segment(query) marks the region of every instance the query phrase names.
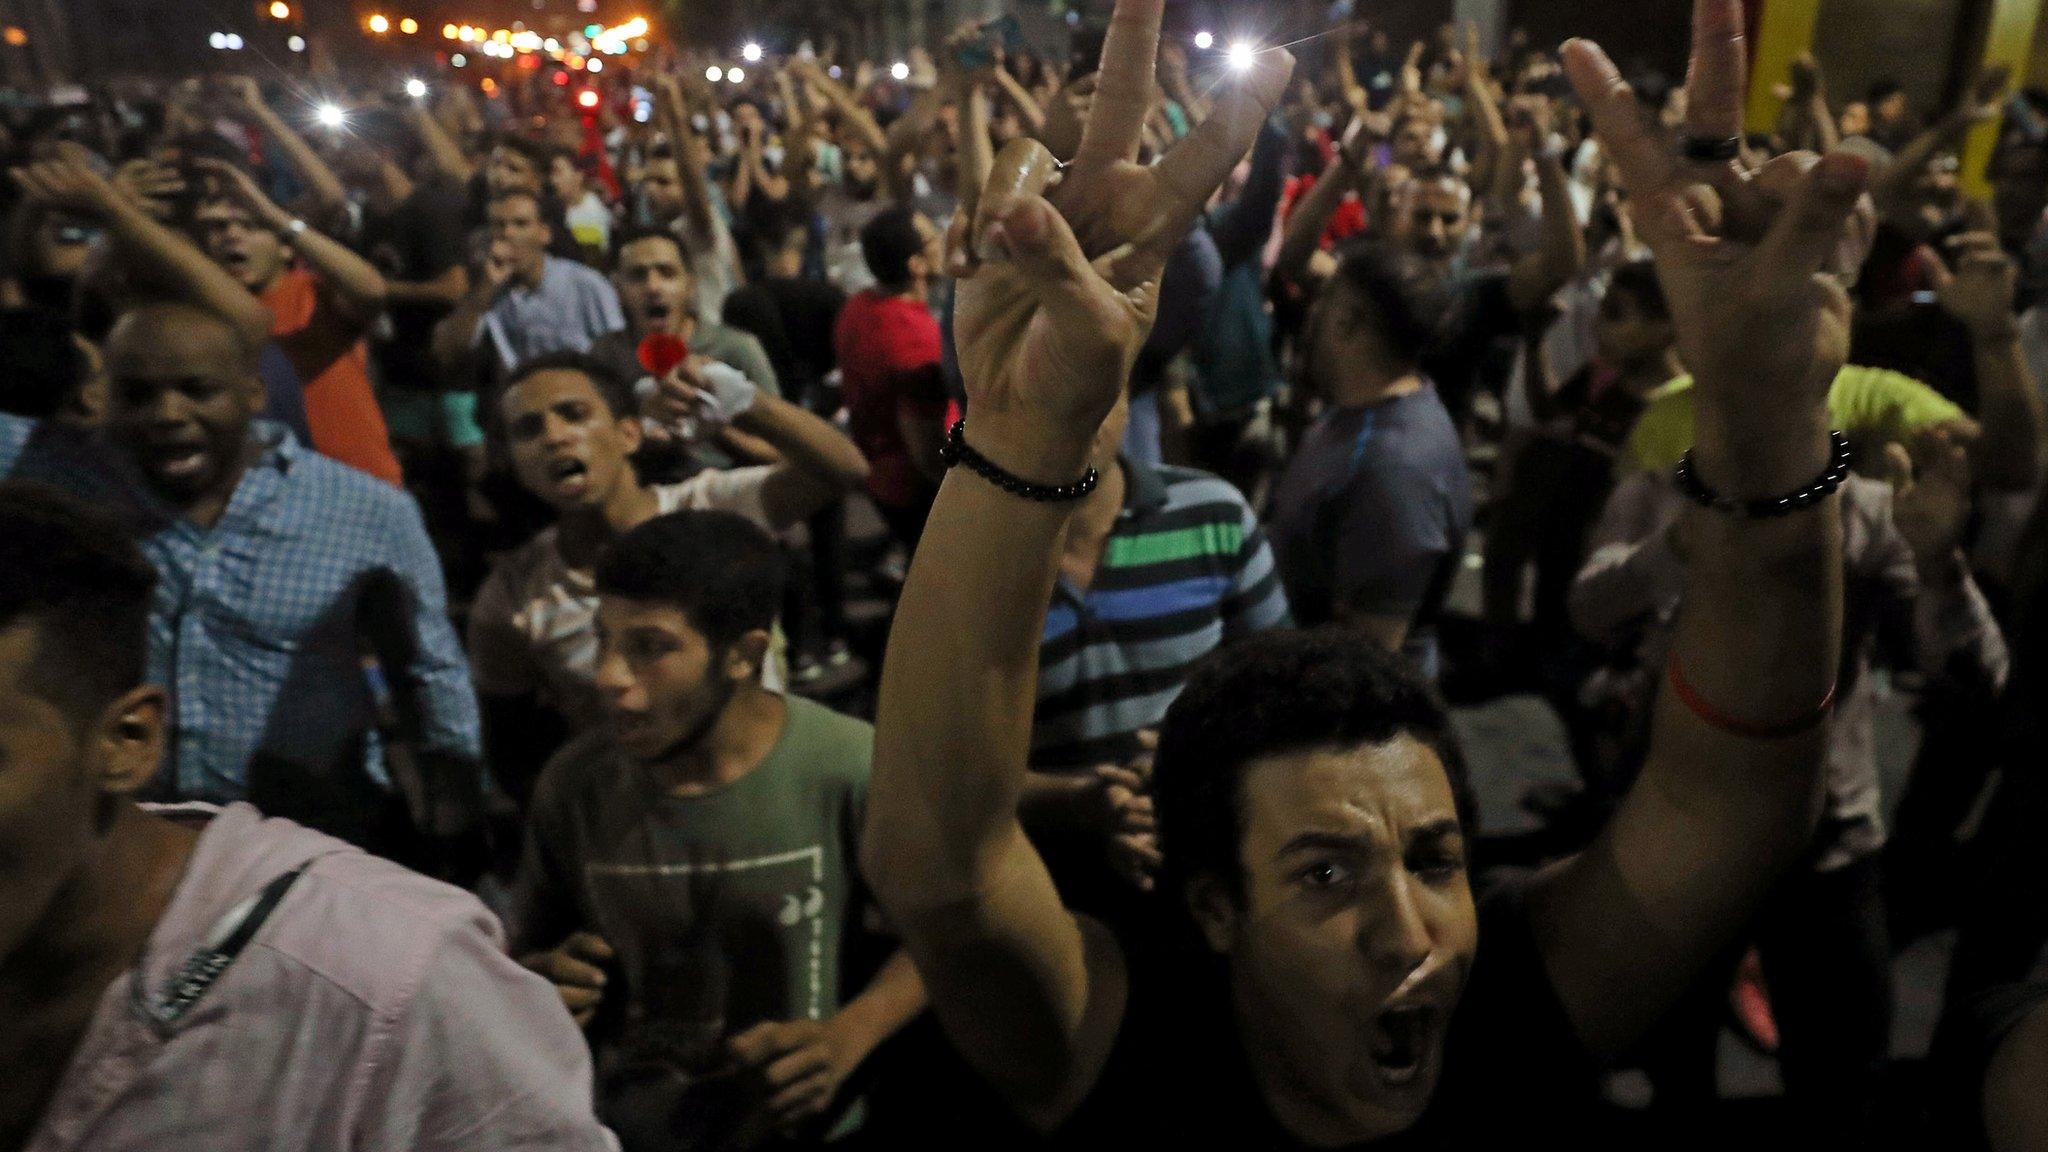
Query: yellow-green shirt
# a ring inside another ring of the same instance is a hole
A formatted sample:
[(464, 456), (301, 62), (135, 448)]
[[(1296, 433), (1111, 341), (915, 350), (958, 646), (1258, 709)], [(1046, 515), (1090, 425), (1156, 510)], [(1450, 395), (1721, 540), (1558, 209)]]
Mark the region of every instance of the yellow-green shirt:
[[(1827, 401), (1833, 425), (1849, 436), (1853, 444), (1901, 441), (1926, 428), (1966, 418), (1964, 411), (1927, 385), (1891, 370), (1845, 365), (1832, 384)], [(1694, 441), (1695, 410), (1691, 376), (1682, 376), (1648, 394), (1646, 407), (1627, 444), (1626, 457), (1636, 467), (1653, 471), (1674, 467)]]

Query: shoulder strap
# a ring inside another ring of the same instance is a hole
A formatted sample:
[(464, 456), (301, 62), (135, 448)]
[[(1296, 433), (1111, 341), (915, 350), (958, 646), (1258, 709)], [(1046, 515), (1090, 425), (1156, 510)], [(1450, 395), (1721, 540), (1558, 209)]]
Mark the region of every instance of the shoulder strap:
[(131, 984), (136, 1008), (159, 1034), (167, 1034), (210, 990), (235, 961), (279, 905), (293, 885), (312, 863), (308, 862), (273, 879), (261, 892), (237, 904), (218, 920), (199, 946), (179, 969), (159, 999), (150, 1000), (139, 969)]

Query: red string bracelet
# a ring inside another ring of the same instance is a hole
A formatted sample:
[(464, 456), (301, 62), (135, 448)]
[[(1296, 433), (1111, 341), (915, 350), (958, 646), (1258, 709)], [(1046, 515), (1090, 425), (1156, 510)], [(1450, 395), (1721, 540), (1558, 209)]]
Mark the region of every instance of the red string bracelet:
[(1701, 721), (1714, 729), (1740, 737), (1761, 740), (1784, 739), (1807, 732), (1826, 720), (1835, 702), (1838, 683), (1832, 684), (1819, 704), (1805, 715), (1781, 724), (1763, 725), (1747, 722), (1728, 716), (1702, 698), (1684, 676), (1680, 661), (1674, 651), (1668, 663), (1668, 678), (1679, 700)]

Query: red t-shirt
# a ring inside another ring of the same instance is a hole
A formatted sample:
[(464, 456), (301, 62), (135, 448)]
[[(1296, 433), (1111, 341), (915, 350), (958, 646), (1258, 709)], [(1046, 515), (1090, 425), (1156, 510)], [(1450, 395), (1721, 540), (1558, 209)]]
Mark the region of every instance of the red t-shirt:
[(907, 409), (923, 419), (938, 423), (946, 404), (940, 369), (942, 350), (940, 326), (925, 304), (871, 288), (850, 298), (841, 312), (835, 330), (835, 346), (854, 440), (870, 462), (869, 493), (879, 502), (896, 507), (909, 506), (932, 487), (916, 470), (904, 445), (897, 414)]
[(388, 431), (369, 378), (363, 323), (335, 307), (316, 274), (297, 267), (282, 274), (261, 297), (273, 316), (271, 339), (289, 358), (302, 384), (307, 423), (313, 437), (313, 448), (323, 455), (370, 474), (395, 486), (402, 486), (402, 472), (390, 445)]
[[(1329, 220), (1319, 241), (1319, 247), (1325, 251), (1330, 251), (1345, 240), (1364, 231), (1367, 225), (1364, 206), (1355, 192), (1347, 192)], [(1280, 217), (1283, 225), (1291, 218), (1299, 202), (1312, 191), (1318, 178), (1311, 174), (1303, 174), (1290, 179), (1283, 189)]]

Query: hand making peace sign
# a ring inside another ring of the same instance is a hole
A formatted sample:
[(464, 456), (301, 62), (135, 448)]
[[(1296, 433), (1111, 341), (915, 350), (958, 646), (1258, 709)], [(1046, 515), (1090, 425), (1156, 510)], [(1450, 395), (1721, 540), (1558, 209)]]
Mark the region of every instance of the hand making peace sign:
[(948, 244), (952, 269), (962, 280), (956, 300), (955, 339), (973, 415), (969, 442), (1006, 468), (1042, 483), (1065, 483), (1079, 475), (1100, 422), (1116, 402), (1156, 313), (1158, 280), (1169, 254), (1255, 139), (1261, 123), (1283, 96), (1293, 61), (1283, 49), (1261, 52), (1251, 69), (1228, 78), (1210, 117), (1150, 168), (1137, 163), (1140, 139), (1155, 96), (1154, 78), (1164, 0), (1119, 0), (1105, 42), (1097, 93), (1075, 159), (1062, 170), (1042, 144), (1015, 140), (1000, 153), (974, 219), (958, 218)]

